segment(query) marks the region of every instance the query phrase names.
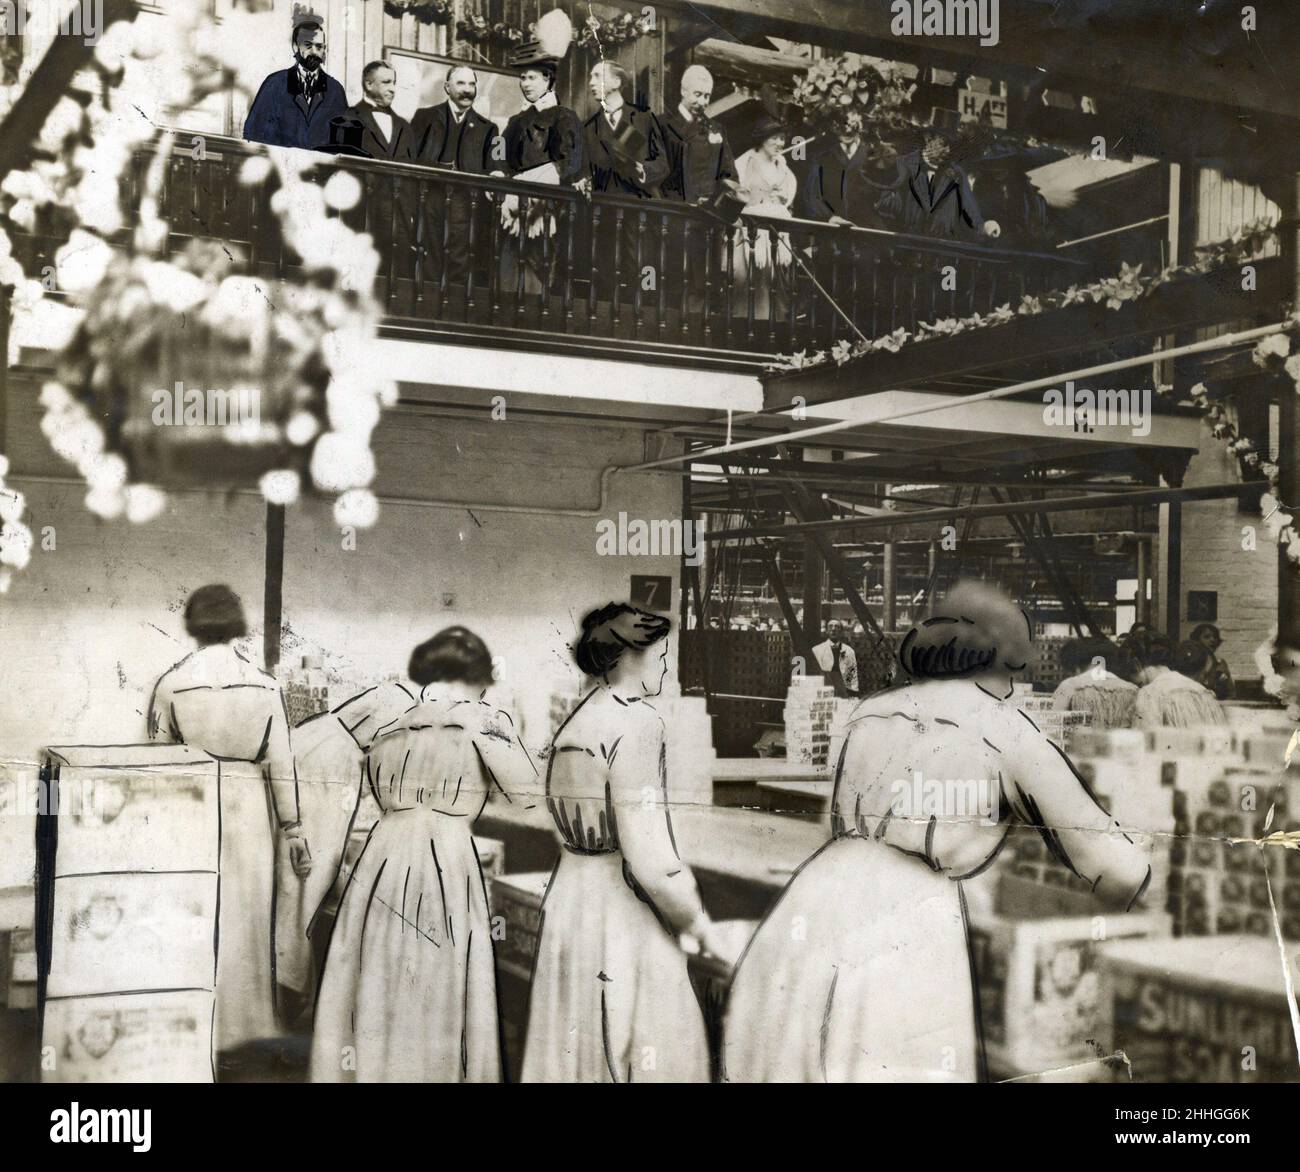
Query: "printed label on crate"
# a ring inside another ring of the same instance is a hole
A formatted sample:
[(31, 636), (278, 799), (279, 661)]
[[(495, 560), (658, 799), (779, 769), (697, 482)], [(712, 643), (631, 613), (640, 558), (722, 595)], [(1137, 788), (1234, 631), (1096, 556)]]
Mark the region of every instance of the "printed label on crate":
[(1300, 1078), (1295, 1059), (1295, 1042), (1284, 1003), (1279, 999), (1276, 1009), (1251, 999), (1233, 999), (1216, 990), (1194, 988), (1177, 979), (1120, 970), (1112, 975), (1114, 1014), (1114, 1045), (1128, 1053), (1136, 1082), (1291, 1082)]
[(147, 871), (218, 870), (219, 861), (219, 830), (217, 769), (215, 764), (179, 767), (176, 772), (117, 773), (102, 770), (64, 769), (57, 788), (60, 816), (56, 867), (59, 875), (114, 871)]
[(200, 991), (179, 991), (48, 1001), (45, 1008), (42, 1045), (49, 1048), (43, 1062), (42, 1081), (63, 1083), (190, 1082), (212, 1082), (212, 1032), (214, 993)]
[(214, 975), (217, 875), (205, 874), (118, 874), (67, 877), (56, 879), (51, 961), (46, 994), (52, 998), (164, 988), (212, 988)]

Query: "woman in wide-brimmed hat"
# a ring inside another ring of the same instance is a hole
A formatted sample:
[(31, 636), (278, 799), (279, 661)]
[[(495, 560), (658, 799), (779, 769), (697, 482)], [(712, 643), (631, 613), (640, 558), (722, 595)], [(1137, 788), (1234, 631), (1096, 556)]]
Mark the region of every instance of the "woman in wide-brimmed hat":
[[(736, 303), (742, 312), (748, 313), (751, 282), (755, 317), (759, 319), (780, 318), (788, 301), (789, 275), (792, 255), (788, 236), (784, 233), (774, 234), (768, 229), (742, 223), (736, 230), (733, 254), (733, 268)], [(779, 120), (764, 113), (750, 132), (753, 147), (735, 160), (744, 214), (785, 219), (791, 218), (791, 208), (798, 190), (797, 181), (784, 156), (789, 132)]]

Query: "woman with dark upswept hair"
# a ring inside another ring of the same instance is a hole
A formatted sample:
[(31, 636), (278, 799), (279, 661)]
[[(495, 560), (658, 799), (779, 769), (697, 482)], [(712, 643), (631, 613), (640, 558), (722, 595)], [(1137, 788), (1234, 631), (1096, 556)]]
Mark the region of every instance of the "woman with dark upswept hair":
[(830, 842), (803, 864), (756, 932), (737, 966), (724, 1029), (723, 1076), (732, 1081), (970, 1081), (985, 1076), (962, 881), (992, 864), (1015, 820), (1035, 826), (1054, 855), (1114, 907), (1130, 907), (1146, 888), (1151, 872), (1144, 852), (1106, 815), (1064, 753), (1011, 700), (1013, 676), (1026, 668), (1032, 644), (1028, 618), (999, 590), (977, 583), (960, 583), (933, 616), (910, 631), (898, 655), (909, 682), (864, 699), (853, 712), (838, 765), (832, 802)]
[(529, 1082), (708, 1081), (709, 1057), (703, 1021), (677, 937), (689, 933), (709, 952), (725, 956), (724, 946), (703, 908), (693, 875), (677, 854), (667, 799), (664, 722), (652, 705), (666, 674), (668, 619), (624, 604), (611, 604), (586, 615), (574, 653), (577, 664), (596, 683), (555, 734), (546, 781), (547, 803), (563, 840), (563, 851), (544, 896), (531, 995), (522, 1080)]
[(491, 923), (485, 880), (470, 829), (494, 789), (506, 800), (532, 788), (538, 775), (507, 714), (483, 699), (493, 680), (492, 658), (481, 638), (462, 626), (440, 632), (413, 651), (407, 675), (422, 688), (421, 701), (375, 734), (366, 757), (366, 780), (382, 811), (346, 881), (327, 955), (317, 1003), (311, 1063), (312, 1081), (499, 1082), (501, 1060)]
[(148, 721), (150, 740), (187, 744), (223, 761), (220, 785), (220, 873), (215, 1035), (217, 1051), (230, 1052), (245, 1044), (274, 1037), (280, 1032), (275, 1015), (275, 960), (273, 942), (276, 855), (274, 836), (278, 831), (298, 882), (311, 871), (311, 856), (300, 821), (294, 760), (291, 752), (286, 709), (276, 680), (251, 662), (232, 645), (248, 633), (241, 599), (226, 585), (212, 584), (197, 588), (185, 602), (185, 629), (199, 646), (159, 678), (151, 698)]

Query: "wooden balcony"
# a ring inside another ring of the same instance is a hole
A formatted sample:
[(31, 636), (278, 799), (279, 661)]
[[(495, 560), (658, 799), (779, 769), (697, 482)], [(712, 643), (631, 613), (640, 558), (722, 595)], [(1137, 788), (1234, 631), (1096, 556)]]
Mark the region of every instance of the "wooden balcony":
[[(744, 217), (739, 227), (681, 203), (610, 196), (585, 197), (575, 191), (402, 164), (323, 156), (314, 176), (322, 182), (336, 170), (347, 170), (362, 183), (363, 197), (344, 219), (373, 236), (382, 259), (375, 292), (385, 312), (383, 331), (387, 336), (724, 369), (753, 369), (780, 354), (829, 349), (836, 341), (878, 336), (925, 321), (976, 313), (1093, 276), (1086, 264), (1057, 255), (803, 221)], [(200, 159), (181, 148), (169, 159), (159, 210), (172, 229), (168, 248), (178, 252), (193, 238), (215, 239), (239, 248), (251, 273), (273, 278), (293, 276), (298, 258), (283, 244), (264, 189), (240, 184), (239, 168), (258, 145), (208, 136)], [(501, 200), (517, 196), (520, 221), (541, 226), (523, 245), (502, 228)], [(50, 263), (61, 240), (39, 233), (24, 244), (30, 272)], [(152, 154), (144, 151), (132, 163), (128, 201), (135, 206)], [(755, 246), (778, 253), (776, 267), (745, 264)], [(453, 233), (465, 242), (462, 271), (448, 261)]]

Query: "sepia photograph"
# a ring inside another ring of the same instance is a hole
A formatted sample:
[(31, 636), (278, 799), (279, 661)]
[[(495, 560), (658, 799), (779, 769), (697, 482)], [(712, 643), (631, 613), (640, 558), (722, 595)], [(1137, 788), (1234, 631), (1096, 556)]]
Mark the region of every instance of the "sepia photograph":
[[(1011, 1110), (1100, 1146), (1242, 1147), (1284, 1134), (1286, 1086), (1300, 1077), (1300, 317), (1300, 8), (1278, 0), (0, 0), (0, 1016), (0, 1094), (23, 1119), (17, 1144), (192, 1155), (199, 1119), (218, 1159), (239, 1150), (220, 1122), (419, 1108), (428, 1084), (731, 1084), (669, 1093), (694, 1117), (754, 1084), (871, 1084), (876, 1118), (948, 1103), (942, 1145)], [(474, 1111), (554, 1114), (553, 1092), (522, 1089)], [(327, 1125), (282, 1142), (342, 1158)], [(658, 1133), (629, 1105), (623, 1136)]]

